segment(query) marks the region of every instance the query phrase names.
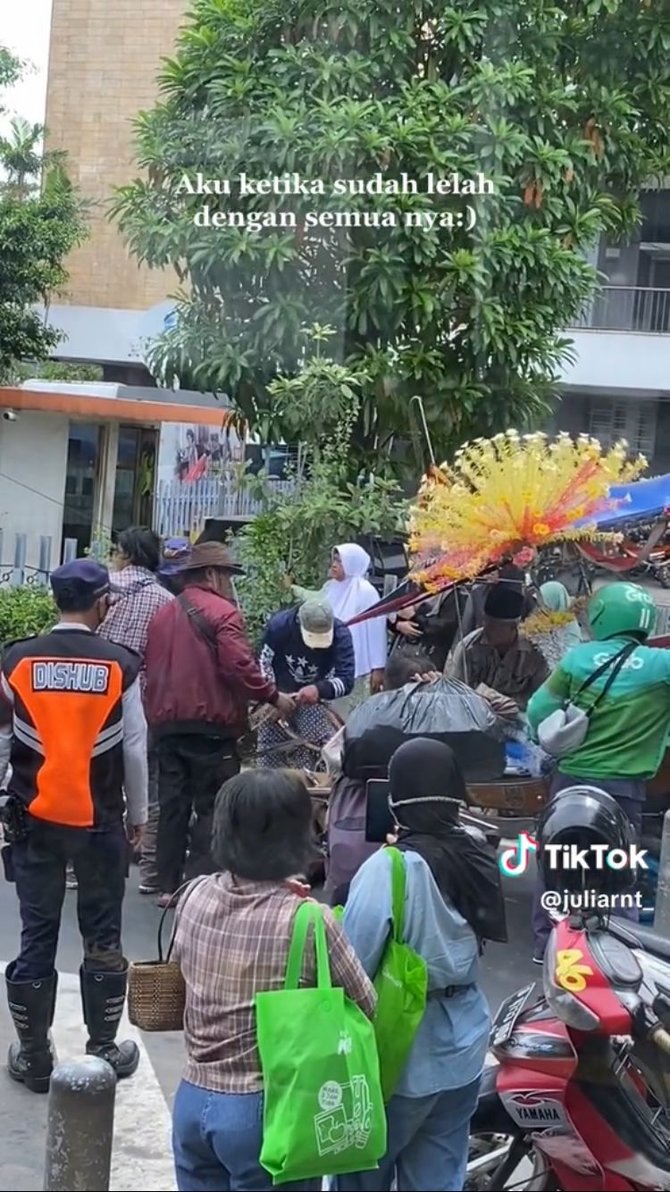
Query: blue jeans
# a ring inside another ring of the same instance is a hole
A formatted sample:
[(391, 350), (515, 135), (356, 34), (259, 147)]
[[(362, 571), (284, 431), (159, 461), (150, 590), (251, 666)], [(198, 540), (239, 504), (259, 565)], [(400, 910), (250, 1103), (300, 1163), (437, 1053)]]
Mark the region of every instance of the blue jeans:
[(388, 1135), (388, 1149), (377, 1170), (338, 1177), (334, 1183), (335, 1192), (389, 1192), (395, 1179), (398, 1192), (462, 1192), (466, 1176), (470, 1123), (476, 1108), (480, 1083), (478, 1079), (467, 1086), (441, 1092), (422, 1098), (393, 1097), (387, 1107)]
[[(259, 1165), (263, 1128), (263, 1099), (260, 1093), (240, 1095), (212, 1092), (182, 1080), (177, 1092), (173, 1109), (173, 1148), (178, 1192), (264, 1192), (273, 1188), (272, 1176)], [(281, 1185), (288, 1192), (312, 1192), (321, 1188), (321, 1180)]]

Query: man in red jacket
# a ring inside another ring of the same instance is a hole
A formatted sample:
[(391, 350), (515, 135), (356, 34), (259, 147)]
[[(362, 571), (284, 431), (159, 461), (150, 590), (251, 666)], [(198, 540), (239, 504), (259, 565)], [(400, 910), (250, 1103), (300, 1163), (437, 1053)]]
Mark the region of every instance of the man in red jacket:
[(222, 783), (240, 771), (236, 743), (247, 729), (248, 704), (270, 703), (282, 717), (290, 717), (295, 709), (291, 697), (279, 693), (274, 683), (263, 676), (246, 635), (243, 619), (234, 601), (230, 575), (239, 571), (221, 543), (209, 542), (194, 546), (180, 568), (184, 588), (178, 597), (157, 612), (150, 625), (145, 657), (146, 677), (145, 710), (158, 750), (159, 782), (159, 820), (157, 844), (157, 865), (162, 895), (158, 902), (165, 906), (183, 880), (185, 858), (192, 815), (194, 820), (190, 836), (188, 877), (211, 871), (210, 844), (214, 802)]

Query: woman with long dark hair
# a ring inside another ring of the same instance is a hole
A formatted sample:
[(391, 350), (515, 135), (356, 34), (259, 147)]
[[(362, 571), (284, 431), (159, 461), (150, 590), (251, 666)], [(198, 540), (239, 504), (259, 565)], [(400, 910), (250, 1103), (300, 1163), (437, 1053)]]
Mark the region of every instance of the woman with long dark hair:
[[(394, 753), (389, 766), (390, 791), (389, 804), (397, 824), (397, 848), (402, 852), (406, 878), (403, 941), (426, 961), (428, 973), (428, 995), (425, 1011), (397, 1088), (387, 1107), (389, 1149), (378, 1170), (338, 1178), (338, 1192), (388, 1192), (393, 1186), (405, 1192), (456, 1192), (463, 1188), (467, 1163), (469, 1123), (476, 1106), (480, 1079), (487, 1051), (490, 1026), (489, 1009), (479, 984), (479, 957), (484, 939), (505, 939), (504, 907), (496, 854), (480, 835), (472, 835), (458, 823), (459, 804), (465, 800), (465, 782), (452, 749), (444, 743), (422, 738), (406, 742)], [(352, 882), (344, 917), (344, 927), (369, 977), (376, 976), (391, 932), (392, 916), (391, 861), (384, 848), (366, 861)]]
[[(219, 793), (214, 814), (212, 857), (222, 872), (204, 878), (185, 891), (178, 908), (174, 953), (187, 985), (184, 1030), (187, 1060), (173, 1109), (173, 1143), (178, 1192), (262, 1192), (273, 1187), (272, 1176), (259, 1164), (263, 1126), (263, 1084), (256, 1037), (255, 994), (283, 988), (295, 915), (307, 890), (293, 875), (304, 873), (313, 855), (311, 800), (302, 776), (290, 771), (252, 770), (227, 780)], [(341, 928), (327, 908), (323, 908), (332, 980), (371, 1017), (375, 1006), (375, 993)], [(309, 986), (315, 982), (313, 949), (308, 949), (303, 978)], [(281, 1185), (288, 1190), (321, 1188), (321, 1180)]]

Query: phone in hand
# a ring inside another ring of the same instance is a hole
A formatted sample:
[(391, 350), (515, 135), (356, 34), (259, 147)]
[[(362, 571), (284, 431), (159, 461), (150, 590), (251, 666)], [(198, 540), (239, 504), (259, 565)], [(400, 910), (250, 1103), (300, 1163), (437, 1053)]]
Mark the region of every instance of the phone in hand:
[(365, 837), (367, 842), (385, 844), (388, 836), (393, 834), (395, 830), (395, 823), (388, 804), (390, 785), (388, 779), (369, 779), (366, 784), (366, 820)]

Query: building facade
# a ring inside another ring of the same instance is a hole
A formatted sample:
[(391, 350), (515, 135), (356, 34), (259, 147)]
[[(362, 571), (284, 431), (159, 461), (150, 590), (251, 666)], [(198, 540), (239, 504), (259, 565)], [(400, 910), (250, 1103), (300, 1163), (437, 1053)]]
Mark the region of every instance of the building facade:
[(244, 448), (230, 424), (230, 409), (210, 395), (109, 384), (58, 384), (33, 380), (17, 388), (0, 387), (0, 574), (13, 566), (17, 551), (29, 573), (47, 570), (73, 554), (81, 555), (92, 546), (108, 547), (120, 531), (134, 524), (153, 524), (167, 535), (195, 534), (203, 529), (207, 518), (219, 515), (241, 520), (253, 514), (247, 495), (235, 482)]
[(168, 296), (177, 288), (176, 274), (139, 267), (107, 213), (113, 191), (136, 174), (133, 121), (156, 101), (161, 60), (172, 53), (188, 0), (53, 0), (45, 119), (48, 149), (66, 151), (69, 177), (89, 204), (89, 238), (68, 258), (68, 287), (44, 314), (64, 335), (54, 359), (102, 366), (103, 384), (90, 386), (25, 385), (19, 390), (0, 390), (0, 531), (3, 535), (0, 566), (13, 563), (15, 538), (25, 545), (25, 562), (29, 572), (49, 555), (53, 566), (75, 545), (80, 554), (97, 540), (108, 541), (129, 523), (152, 523), (170, 533), (197, 533), (207, 517), (245, 506), (242, 494), (232, 491), (229, 465), (234, 462), (240, 445), (229, 431), (226, 406), (209, 394), (158, 392), (143, 363), (145, 342), (161, 332), (173, 308)]
[[(138, 267), (106, 209), (114, 189), (136, 175), (132, 121), (156, 100), (161, 59), (171, 53), (187, 7), (186, 0), (91, 0), (53, 0), (46, 122), (50, 148), (67, 150), (70, 175), (91, 204), (91, 236), (69, 259), (68, 291), (47, 312), (49, 320), (65, 334), (54, 358), (102, 365), (104, 381), (130, 386), (154, 385), (143, 364), (145, 344), (169, 325), (176, 275)], [(601, 244), (591, 258), (602, 274), (603, 287), (568, 333), (573, 342), (573, 359), (564, 368), (550, 430), (591, 433), (607, 443), (622, 437), (649, 457), (652, 473), (670, 472), (670, 189), (646, 193), (642, 198), (643, 221), (631, 245)], [(153, 517), (157, 528), (171, 531), (200, 523), (217, 499), (214, 484), (209, 497), (205, 476), (197, 476), (198, 508), (193, 484), (186, 499), (185, 473), (168, 474), (174, 455), (193, 453), (196, 438), (202, 456), (216, 457), (221, 420), (217, 414), (206, 429), (195, 420), (188, 442), (183, 442), (185, 419), (132, 421), (83, 415), (80, 408), (67, 416), (51, 407), (42, 413), (26, 408), (20, 425), (1, 424), (0, 459), (3, 471), (25, 478), (37, 459), (40, 475), (31, 487), (45, 491), (41, 502), (0, 485), (0, 518), (6, 522), (9, 503), (38, 524), (48, 521), (57, 537), (57, 508), (61, 508), (60, 543), (73, 534), (81, 546), (99, 519), (101, 494), (107, 490), (104, 524), (116, 530), (122, 521), (148, 511), (141, 498), (147, 452), (156, 463)], [(212, 410), (212, 397), (193, 395), (188, 402)], [(106, 474), (116, 477), (111, 495)]]
[(114, 0), (53, 0), (46, 113), (48, 147), (67, 152), (70, 177), (91, 204), (89, 239), (73, 253), (68, 263), (69, 281), (65, 305), (90, 311), (145, 311), (163, 301), (175, 286), (176, 276), (140, 268), (128, 252), (116, 227), (107, 217), (107, 206), (114, 188), (126, 184), (136, 171), (133, 138), (133, 122), (139, 112), (152, 106), (158, 93), (157, 77), (162, 59), (173, 52), (176, 36), (186, 9), (185, 0)]
[(626, 437), (633, 450), (644, 453), (650, 461), (650, 474), (670, 473), (670, 189), (646, 192), (641, 198), (642, 222), (632, 243), (621, 245), (603, 240), (592, 260), (601, 273), (603, 284), (574, 327), (567, 329), (574, 346), (574, 362), (564, 368), (561, 387), (562, 398), (555, 411), (553, 428), (593, 434), (605, 443)]

